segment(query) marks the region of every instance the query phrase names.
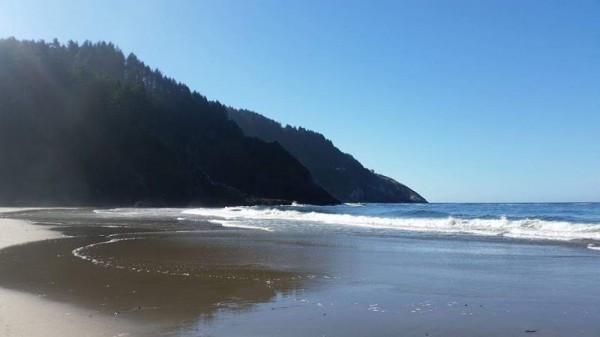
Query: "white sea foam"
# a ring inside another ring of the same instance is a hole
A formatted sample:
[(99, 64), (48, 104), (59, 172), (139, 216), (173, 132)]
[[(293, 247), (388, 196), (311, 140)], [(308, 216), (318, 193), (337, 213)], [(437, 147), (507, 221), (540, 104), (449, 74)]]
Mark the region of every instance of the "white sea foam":
[(252, 229), (268, 231), (274, 231), (270, 228), (266, 227), (255, 226), (249, 225), (244, 225), (244, 224), (233, 221), (219, 220), (209, 220), (209, 222), (218, 224), (222, 226), (222, 227), (233, 228), (248, 229)]
[(107, 218), (112, 218), (114, 217), (123, 218), (155, 217), (162, 218), (171, 216), (175, 216), (181, 213), (181, 209), (177, 208), (114, 208), (112, 209), (97, 209), (93, 211), (97, 216)]
[(548, 221), (536, 219), (511, 220), (504, 217), (493, 219), (464, 219), (451, 217), (443, 218), (396, 218), (313, 212), (302, 212), (295, 210), (284, 210), (272, 208), (264, 209), (252, 207), (229, 207), (218, 209), (194, 209), (183, 211), (184, 214), (202, 216), (227, 221), (229, 225), (241, 226), (250, 222), (255, 227), (274, 229), (287, 222), (334, 225), (387, 230), (392, 230), (465, 234), (546, 240), (558, 240), (562, 241), (579, 240), (600, 240), (600, 224), (575, 223), (563, 221)]
[[(125, 255), (118, 258), (105, 253), (101, 256), (95, 256), (92, 254), (86, 254), (87, 251), (101, 245), (109, 245), (124, 241), (143, 239), (146, 237), (128, 237), (126, 238), (114, 238), (107, 241), (99, 242), (76, 248), (71, 252), (74, 256), (98, 266), (108, 268), (123, 270), (138, 273), (159, 274), (184, 277), (200, 277), (214, 279), (232, 279), (257, 280), (253, 277), (245, 277), (233, 274), (229, 275), (225, 274), (197, 273), (193, 273), (191, 269), (185, 267), (177, 264), (163, 265), (154, 265), (129, 259)], [(175, 231), (169, 233), (175, 233), (194, 232), (196, 231)], [(136, 233), (140, 235), (145, 233)]]
[(115, 243), (121, 241), (134, 240), (139, 238), (116, 238), (108, 241), (99, 242), (76, 248), (72, 252), (73, 255), (83, 260), (89, 261), (95, 264), (101, 265), (105, 264), (101, 261), (93, 258), (83, 253), (84, 251), (97, 246)]

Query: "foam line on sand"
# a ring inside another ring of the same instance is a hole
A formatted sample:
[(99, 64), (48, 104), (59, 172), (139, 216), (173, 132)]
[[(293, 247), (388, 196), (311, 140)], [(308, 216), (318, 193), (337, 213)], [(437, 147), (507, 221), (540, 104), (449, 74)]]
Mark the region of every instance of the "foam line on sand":
[[(104, 316), (97, 313), (69, 305), (50, 301), (38, 296), (6, 289), (0, 287), (0, 336), (7, 337), (30, 337), (55, 336), (74, 337), (117, 336), (121, 337), (141, 335), (134, 332), (136, 330), (134, 326), (117, 317)], [(63, 236), (57, 232), (23, 221), (7, 219), (0, 219), (0, 249), (29, 242), (59, 238)]]

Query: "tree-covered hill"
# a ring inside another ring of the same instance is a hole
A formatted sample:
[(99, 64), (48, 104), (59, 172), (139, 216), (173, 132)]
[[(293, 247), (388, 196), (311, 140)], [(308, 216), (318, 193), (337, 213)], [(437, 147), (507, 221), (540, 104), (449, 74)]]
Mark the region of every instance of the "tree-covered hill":
[(307, 129), (288, 126), (284, 127), (279, 123), (254, 112), (229, 108), (228, 112), (230, 117), (239, 125), (246, 135), (254, 136), (269, 142), (278, 142), (309, 169), (315, 181), (334, 197), (344, 202), (421, 203), (428, 202), (413, 190), (391, 178), (376, 173), (367, 169), (359, 162), (350, 155), (342, 152), (329, 140), (322, 135)]
[(218, 205), (297, 202), (317, 204), (330, 204), (338, 201), (313, 182), (309, 171), (278, 144), (244, 136), (239, 127), (227, 117), (226, 107), (217, 102), (210, 101), (198, 93), (150, 68), (132, 54), (127, 57), (111, 43), (70, 43), (22, 41), (10, 38), (0, 40), (0, 205)]

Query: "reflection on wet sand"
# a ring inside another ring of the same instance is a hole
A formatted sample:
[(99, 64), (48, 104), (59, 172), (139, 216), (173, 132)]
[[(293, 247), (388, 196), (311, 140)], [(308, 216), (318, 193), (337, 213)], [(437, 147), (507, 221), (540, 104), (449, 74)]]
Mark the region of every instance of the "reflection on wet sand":
[(0, 251), (0, 286), (28, 292), (55, 300), (84, 306), (99, 311), (154, 325), (157, 330), (172, 331), (195, 324), (198, 319), (210, 320), (217, 311), (229, 310), (236, 311), (250, 309), (253, 304), (270, 302), (276, 295), (289, 293), (301, 288), (314, 277), (307, 268), (303, 270), (292, 270), (287, 262), (292, 255), (294, 260), (303, 259), (302, 249), (287, 249), (285, 245), (259, 243), (241, 231), (211, 230), (189, 231), (164, 231), (157, 226), (135, 227), (100, 227), (106, 224), (92, 225), (88, 223), (59, 228), (66, 234), (77, 236), (10, 247)]

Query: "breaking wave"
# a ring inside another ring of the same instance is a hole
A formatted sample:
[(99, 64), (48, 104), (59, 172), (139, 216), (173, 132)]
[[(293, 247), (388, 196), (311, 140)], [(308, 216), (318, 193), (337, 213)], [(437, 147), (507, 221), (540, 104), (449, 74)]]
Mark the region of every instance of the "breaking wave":
[(332, 213), (326, 213), (314, 211), (307, 212), (291, 209), (286, 209), (251, 207), (229, 207), (218, 209), (210, 209), (206, 208), (186, 210), (182, 213), (226, 221), (229, 226), (240, 226), (245, 225), (246, 228), (258, 228), (266, 230), (273, 230), (284, 229), (286, 224), (292, 223), (332, 227), (339, 226), (358, 228), (405, 231), (479, 235), (484, 236), (497, 236), (526, 239), (564, 241), (582, 240), (587, 241), (600, 241), (600, 223), (581, 223), (565, 221), (550, 221), (536, 218), (528, 219), (509, 219), (503, 216), (494, 218), (463, 218), (450, 216), (439, 218), (418, 216), (406, 218), (379, 216)]

